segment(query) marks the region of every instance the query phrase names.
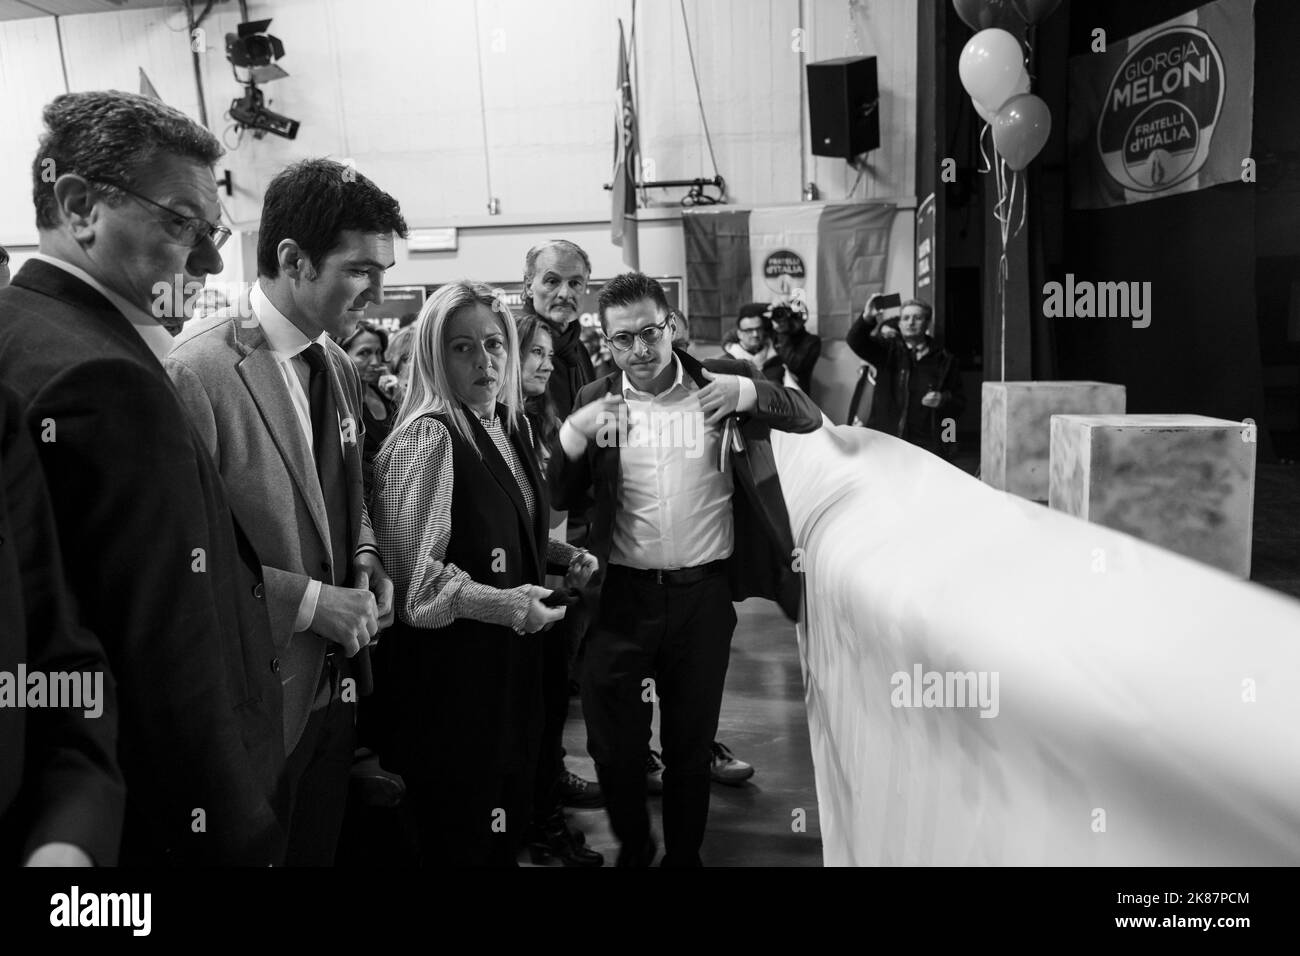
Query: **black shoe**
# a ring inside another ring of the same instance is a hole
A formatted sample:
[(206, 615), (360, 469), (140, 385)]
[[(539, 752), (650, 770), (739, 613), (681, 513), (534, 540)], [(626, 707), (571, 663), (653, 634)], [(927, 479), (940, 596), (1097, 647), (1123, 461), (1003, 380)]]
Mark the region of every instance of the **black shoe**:
[(605, 860), (600, 853), (585, 846), (585, 836), (579, 831), (572, 829), (565, 820), (562, 808), (558, 808), (542, 827), (536, 828), (530, 838), (529, 845), (530, 860), (534, 865), (547, 866), (558, 864), (567, 867), (602, 867)]
[(580, 809), (592, 809), (604, 807), (605, 801), (599, 784), (579, 777), (566, 769), (561, 773), (558, 784), (559, 797), (564, 806)]
[(617, 867), (651, 867), (658, 850), (657, 844), (652, 834), (647, 834), (645, 843), (637, 850), (630, 850), (625, 847), (621, 849), (616, 863)]

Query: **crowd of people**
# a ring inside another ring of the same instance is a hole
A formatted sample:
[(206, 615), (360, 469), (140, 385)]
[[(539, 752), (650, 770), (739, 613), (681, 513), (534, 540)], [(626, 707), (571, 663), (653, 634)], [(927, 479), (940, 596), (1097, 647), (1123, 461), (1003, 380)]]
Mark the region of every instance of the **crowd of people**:
[[(425, 865), (512, 865), (523, 851), (578, 867), (604, 863), (564, 818), (564, 803), (605, 804), (624, 865), (649, 864), (657, 855), (645, 799), (657, 776), (664, 792), (663, 865), (698, 866), (712, 778), (746, 768), (714, 740), (735, 615), (731, 602), (761, 594), (795, 616), (800, 588), (768, 431), (818, 429), (822, 415), (802, 390), (766, 381), (747, 362), (697, 359), (672, 347), (678, 329), (660, 284), (636, 272), (614, 278), (599, 294), (600, 334), (613, 368), (599, 378), (576, 320), (591, 263), (576, 244), (554, 240), (525, 254), (525, 306), (514, 316), (497, 291), (469, 280), (440, 287), (411, 326), (398, 375), (385, 365), (393, 343), (363, 319), (407, 230), (397, 200), (347, 166), (321, 159), (287, 167), (266, 188), (249, 307), (190, 322), (175, 340), (158, 314), (158, 284), (200, 281), (222, 269), (215, 138), (181, 113), (139, 95), (101, 92), (62, 95), (46, 107), (33, 187), (40, 246), (0, 295), (3, 452), (6, 608), (22, 625), (6, 635), (1, 664), (99, 675), (105, 689), (101, 714), (39, 707), (3, 724), (5, 755), (27, 754), (21, 776), (0, 789), (0, 844), (11, 862), (79, 864), (329, 864), (335, 859), (354, 760), (368, 749), (401, 778), (418, 823), (418, 857)], [(575, 653), (581, 648), (581, 697), (598, 784), (566, 771), (561, 743)], [(705, 454), (669, 441), (606, 440), (609, 425), (630, 413), (652, 422), (697, 418)], [(659, 703), (663, 764), (650, 751), (652, 698)]]
[[(796, 307), (758, 303), (741, 308), (734, 341), (719, 358), (696, 358), (687, 320), (653, 278), (625, 272), (600, 288), (597, 329), (578, 322), (592, 267), (587, 252), (568, 240), (545, 241), (525, 251), (523, 305), (512, 313), (500, 291), (470, 279), (441, 286), (394, 337), (366, 317), (407, 228), (397, 200), (350, 167), (325, 159), (301, 161), (276, 174), (263, 196), (255, 282), (244, 306), (189, 322), (160, 310), (157, 289), (219, 273), (225, 239), (212, 167), (223, 151), (211, 134), (174, 109), (132, 93), (98, 92), (61, 95), (46, 107), (33, 184), (40, 247), (0, 293), (0, 553), (7, 628), (0, 642), (0, 670), (93, 675), (104, 687), (99, 714), (58, 705), (2, 712), (0, 755), (23, 772), (0, 781), (0, 855), (26, 864), (328, 865), (335, 861), (356, 765), (368, 760), (394, 779), (418, 830), (413, 856), (425, 865), (513, 865), (526, 850), (536, 864), (603, 865), (564, 807), (606, 807), (622, 866), (650, 865), (659, 852), (645, 798), (663, 793), (663, 866), (699, 866), (711, 782), (743, 783), (755, 770), (716, 738), (737, 600), (762, 595), (796, 619), (801, 585), (769, 432), (817, 430), (824, 418), (808, 394), (821, 347)], [(944, 353), (924, 344), (905, 308), (898, 337), (855, 326), (849, 344), (897, 381), (887, 410), (910, 435), (933, 431), (923, 413), (961, 405)], [(596, 782), (566, 768), (563, 734), (571, 693), (579, 693)], [(650, 749), (656, 702), (662, 751)]]

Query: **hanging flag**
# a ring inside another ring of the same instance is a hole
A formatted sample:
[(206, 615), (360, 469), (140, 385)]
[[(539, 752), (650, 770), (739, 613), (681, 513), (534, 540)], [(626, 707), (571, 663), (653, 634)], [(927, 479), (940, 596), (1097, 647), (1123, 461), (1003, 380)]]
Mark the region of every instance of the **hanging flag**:
[(163, 101), (142, 67), (138, 68), (139, 72), (140, 95), (162, 102)]
[(740, 305), (749, 302), (801, 302), (807, 311), (807, 331), (830, 337), (842, 337), (870, 294), (884, 290), (890, 234), (896, 211), (892, 204), (854, 203), (810, 203), (739, 210), (718, 207), (686, 210), (682, 217), (686, 258), (689, 313), (693, 331), (699, 322), (701, 338), (719, 336), (734, 326)]
[(623, 249), (623, 258), (626, 265), (633, 270), (639, 269), (639, 256), (636, 214), (636, 174), (638, 151), (635, 133), (636, 126), (632, 90), (622, 23), (620, 19), (619, 24), (619, 54), (616, 102), (615, 150), (612, 189), (611, 242)]
[(1254, 0), (1219, 0), (1111, 44), (1105, 52), (1080, 55), (1070, 59), (1071, 156), (1072, 208), (1094, 209), (1135, 203), (1242, 180), (1243, 162), (1251, 154), (1255, 47)]

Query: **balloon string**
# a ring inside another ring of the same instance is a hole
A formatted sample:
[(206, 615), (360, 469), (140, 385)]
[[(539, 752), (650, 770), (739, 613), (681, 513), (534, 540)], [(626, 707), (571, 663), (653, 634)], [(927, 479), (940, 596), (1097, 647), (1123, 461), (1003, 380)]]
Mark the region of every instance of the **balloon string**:
[(1020, 173), (1016, 173), (1016, 179), (1020, 182), (1021, 188), (1021, 203), (1022, 203), (1020, 223), (1014, 234), (1018, 236), (1025, 226), (1027, 221), (1027, 208), (1028, 204), (1027, 189), (1027, 180), (1025, 176)]
[(1007, 327), (1006, 310), (1006, 288), (1008, 277), (1008, 259), (1004, 247), (999, 264), (998, 290), (1000, 305), (1000, 382), (1006, 382), (1006, 331)]
[(1012, 193), (1008, 197), (1007, 184), (1007, 164), (999, 157), (998, 172), (999, 201), (997, 208), (1002, 214), (998, 216), (1001, 245), (1001, 252), (998, 271), (998, 294), (1000, 309), (1000, 355), (999, 372), (1001, 381), (1006, 382), (1006, 290), (1009, 273), (1009, 265), (1007, 251), (1011, 218), (1010, 207), (1014, 202), (1014, 178), (1012, 182)]
[(991, 129), (991, 124), (985, 123), (979, 135), (979, 146), (981, 157), (984, 163), (984, 167), (978, 171), (982, 174), (986, 174), (992, 170), (992, 164), (985, 149), (984, 141), (986, 136)]

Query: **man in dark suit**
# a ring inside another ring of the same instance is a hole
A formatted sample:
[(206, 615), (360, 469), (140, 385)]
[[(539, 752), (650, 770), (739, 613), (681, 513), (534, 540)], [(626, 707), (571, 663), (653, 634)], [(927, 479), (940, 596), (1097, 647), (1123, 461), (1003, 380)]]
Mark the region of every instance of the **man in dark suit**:
[[(0, 621), (0, 681), (12, 682), (13, 700), (0, 691), (0, 782), (0, 865), (115, 865), (121, 831), (124, 790), (116, 758), (117, 710), (113, 684), (100, 642), (76, 623), (74, 606), (64, 577), (54, 519), (36, 449), (22, 419), (20, 398), (0, 384)], [(51, 688), (70, 674), (77, 701), (58, 699), (28, 711), (15, 697), (26, 697), (31, 674), (40, 674)], [(25, 668), (28, 681), (18, 681)]]
[(349, 335), (369, 302), (382, 302), (382, 275), (394, 264), (393, 237), (407, 232), (396, 201), (350, 167), (330, 160), (309, 160), (291, 166), (273, 178), (265, 197), (258, 246), (258, 282), (250, 295), (251, 315), (218, 315), (187, 329), (166, 361), (167, 370), (228, 487), (234, 512), (248, 529), (261, 558), (283, 689), (289, 865), (331, 865), (337, 848), (355, 747), (358, 693), (368, 692), (369, 652), (361, 650), (392, 620), (392, 585), (380, 561), (363, 497), (361, 384), (353, 362), (331, 338)]
[(128, 792), (120, 860), (124, 864), (271, 864), (281, 856), (283, 836), (273, 807), (283, 762), (278, 685), (258, 559), (233, 521), (219, 475), (160, 364), (173, 340), (155, 317), (183, 298), (183, 287), (223, 268), (217, 247), (225, 237), (212, 167), (222, 150), (214, 137), (184, 115), (151, 99), (115, 91), (60, 95), (43, 111), (46, 128), (32, 170), (41, 250), (0, 294), (0, 377), (19, 394), (26, 426), (36, 441), (53, 504), (66, 575), (80, 611), (80, 623), (102, 641), (117, 684), (120, 723), (118, 755)]
[(758, 595), (776, 600), (791, 619), (797, 616), (802, 584), (793, 567), (792, 535), (769, 440), (770, 429), (806, 433), (821, 427), (822, 414), (803, 392), (757, 379), (752, 365), (723, 358), (701, 363), (671, 347), (674, 329), (663, 290), (656, 281), (636, 272), (617, 277), (602, 289), (599, 304), (602, 325), (620, 371), (583, 388), (557, 439), (548, 471), (553, 501), (558, 508), (594, 489), (589, 547), (603, 569), (597, 615), (589, 641), (583, 696), (589, 750), (595, 760), (612, 827), (621, 844), (618, 865), (649, 865), (656, 851), (646, 806), (645, 758), (653, 696), (660, 702), (663, 757), (665, 866), (698, 866), (708, 808), (711, 754), (736, 616), (731, 602)]

